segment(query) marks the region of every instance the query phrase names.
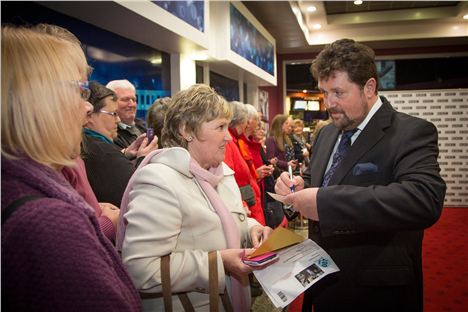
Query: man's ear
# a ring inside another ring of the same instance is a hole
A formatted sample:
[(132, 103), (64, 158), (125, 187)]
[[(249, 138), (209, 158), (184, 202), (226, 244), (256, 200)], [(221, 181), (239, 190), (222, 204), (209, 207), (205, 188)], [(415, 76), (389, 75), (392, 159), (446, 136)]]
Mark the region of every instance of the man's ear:
[(364, 87), (365, 96), (369, 98), (374, 96), (376, 94), (377, 86), (377, 81), (374, 79), (376, 78), (369, 78), (369, 79)]

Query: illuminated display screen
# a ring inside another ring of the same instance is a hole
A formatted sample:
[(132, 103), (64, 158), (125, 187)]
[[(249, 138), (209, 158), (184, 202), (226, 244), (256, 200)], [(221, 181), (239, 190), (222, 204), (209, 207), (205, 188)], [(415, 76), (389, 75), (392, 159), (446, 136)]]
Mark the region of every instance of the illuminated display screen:
[(268, 73), (274, 76), (274, 54), (275, 52), (272, 44), (231, 4), (230, 7), (230, 42), (231, 50), (238, 54), (247, 60)]

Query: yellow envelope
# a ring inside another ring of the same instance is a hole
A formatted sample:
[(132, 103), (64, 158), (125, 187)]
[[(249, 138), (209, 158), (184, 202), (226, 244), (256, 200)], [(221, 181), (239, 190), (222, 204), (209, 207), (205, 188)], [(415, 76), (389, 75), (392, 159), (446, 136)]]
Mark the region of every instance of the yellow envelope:
[(250, 255), (247, 258), (258, 256), (264, 254), (268, 252), (274, 251), (296, 244), (301, 242), (305, 240), (302, 236), (288, 229), (281, 227), (277, 227), (263, 243)]

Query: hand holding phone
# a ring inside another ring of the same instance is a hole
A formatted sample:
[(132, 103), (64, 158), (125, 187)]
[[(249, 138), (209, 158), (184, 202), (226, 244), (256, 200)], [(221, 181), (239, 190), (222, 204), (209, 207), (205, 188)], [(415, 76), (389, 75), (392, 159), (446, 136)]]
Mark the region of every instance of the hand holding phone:
[(278, 254), (274, 252), (269, 252), (256, 257), (248, 258), (243, 258), (242, 261), (246, 264), (253, 267), (262, 266), (263, 266), (269, 263), (278, 259)]
[(154, 135), (154, 129), (152, 128), (147, 128), (146, 136), (148, 139), (148, 144), (151, 143), (152, 139), (153, 141)]

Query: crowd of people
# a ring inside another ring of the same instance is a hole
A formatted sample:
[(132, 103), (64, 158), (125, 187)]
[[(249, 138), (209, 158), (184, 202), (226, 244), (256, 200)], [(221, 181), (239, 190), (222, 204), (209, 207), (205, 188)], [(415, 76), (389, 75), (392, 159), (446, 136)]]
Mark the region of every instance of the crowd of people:
[[(317, 311), (339, 310), (372, 294), (367, 305), (350, 305), (373, 309), (381, 305), (379, 300), (393, 299), (394, 308), (408, 305), (417, 309), (420, 303), (420, 249), (422, 230), (438, 219), (445, 189), (438, 173), (436, 130), (426, 123), (405, 120), (408, 116), (395, 113), (385, 99), (377, 97), (376, 78), (372, 73), (356, 74), (345, 64), (332, 70), (325, 66), (327, 50), (319, 55), (312, 68), (326, 99), (333, 122), (314, 134), (316, 145), (303, 134), (304, 121), (282, 114), (273, 117), (270, 130), (254, 106), (236, 101), (228, 102), (207, 85), (196, 84), (167, 98), (158, 99), (148, 111), (146, 121), (136, 118), (136, 88), (126, 79), (110, 81), (105, 85), (95, 81), (87, 82), (90, 71), (78, 39), (64, 28), (41, 24), (33, 27), (2, 26), (2, 307), (8, 310), (150, 311), (194, 309), (198, 311), (212, 309), (250, 311), (252, 291), (259, 287), (250, 274), (256, 269), (242, 262), (278, 226), (288, 227), (288, 219), (297, 215), (285, 215), (282, 206), (265, 194), (272, 192), (283, 194), (294, 209), (310, 220), (310, 236), (332, 255), (342, 272), (307, 294), (304, 309), (316, 306)], [(395, 256), (395, 250), (411, 250), (413, 255), (392, 258), (395, 266), (407, 265), (409, 271), (397, 281), (369, 280), (363, 287), (354, 284), (362, 279), (355, 269), (364, 253), (374, 267), (392, 261), (375, 255), (380, 252)], [(352, 132), (353, 152), (365, 173), (345, 172), (332, 159), (342, 136), (340, 129)], [(343, 41), (328, 49), (348, 49), (359, 55), (368, 69), (369, 51), (353, 42)], [(354, 236), (332, 236), (344, 224)], [(404, 202), (420, 208), (404, 213), (398, 206)], [(377, 136), (378, 128), (386, 122), (393, 131)], [(290, 195), (291, 179), (288, 169), (293, 169), (296, 192)], [(355, 216), (345, 207), (360, 199)], [(340, 102), (344, 96), (355, 96), (347, 107)], [(369, 178), (369, 173), (381, 173), (373, 179), (361, 180), (359, 174)], [(406, 285), (398, 297), (392, 297), (400, 284)], [(391, 290), (372, 288), (383, 284), (394, 286)], [(388, 146), (393, 146), (398, 155), (389, 154)], [(369, 216), (381, 220), (379, 224), (369, 220)], [(378, 148), (368, 148), (372, 140)], [(363, 166), (375, 163), (377, 169)], [(353, 289), (352, 296), (343, 290)], [(349, 89), (339, 91), (341, 84)], [(334, 96), (338, 104), (328, 99)]]

